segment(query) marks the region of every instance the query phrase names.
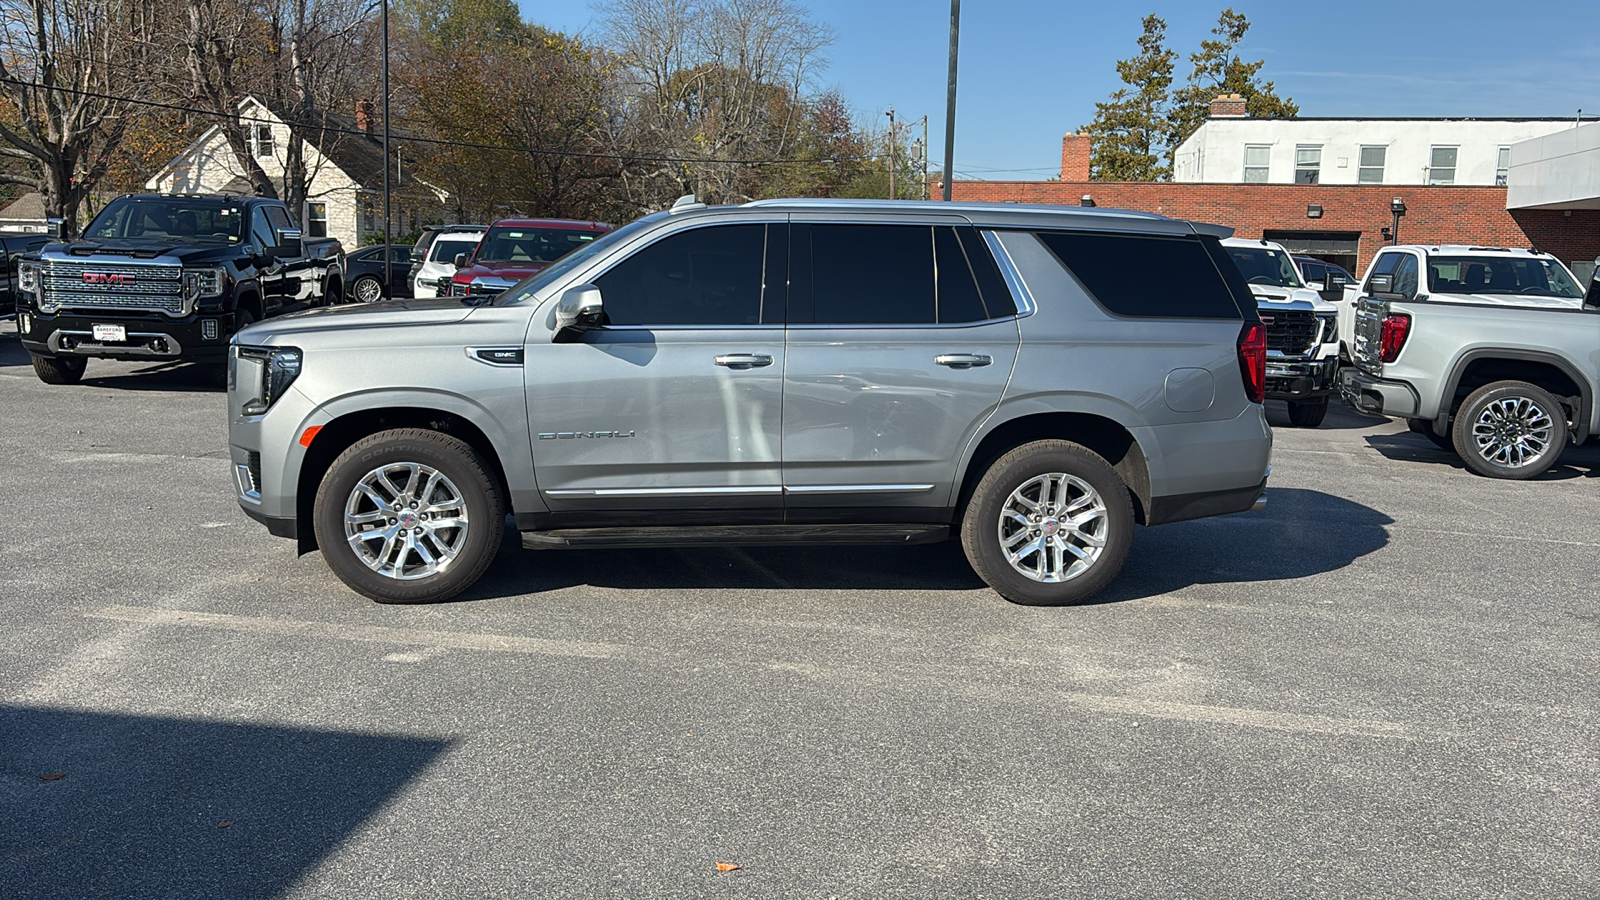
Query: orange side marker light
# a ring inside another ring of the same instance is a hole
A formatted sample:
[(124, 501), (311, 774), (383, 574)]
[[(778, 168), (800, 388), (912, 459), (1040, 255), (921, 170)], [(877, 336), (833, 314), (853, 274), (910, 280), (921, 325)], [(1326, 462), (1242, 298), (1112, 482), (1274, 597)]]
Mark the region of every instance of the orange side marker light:
[(321, 426), (308, 426), (300, 437), (299, 442), (301, 446), (309, 448), (313, 440), (323, 427)]

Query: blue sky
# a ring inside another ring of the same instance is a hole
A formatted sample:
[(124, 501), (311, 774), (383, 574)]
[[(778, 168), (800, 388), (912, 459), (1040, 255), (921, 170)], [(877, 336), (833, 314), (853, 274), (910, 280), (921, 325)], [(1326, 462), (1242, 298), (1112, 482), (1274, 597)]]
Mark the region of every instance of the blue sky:
[[(1600, 5), (1593, 0), (1527, 0), (1515, 3), (1345, 0), (1337, 4), (1242, 1), (1230, 3), (1253, 23), (1242, 50), (1247, 59), (1265, 59), (1263, 75), (1310, 116), (1535, 116), (1600, 115)], [(1093, 119), (1095, 105), (1118, 87), (1115, 60), (1133, 55), (1142, 17), (1152, 11), (1168, 22), (1168, 45), (1179, 52), (1178, 81), (1188, 75), (1187, 55), (1197, 49), (1227, 2), (1108, 3), (1037, 0), (963, 0), (955, 159), (959, 176), (992, 179), (1043, 179), (1058, 170), (1060, 137)], [(949, 11), (948, 0), (800, 0), (838, 35), (815, 85), (840, 89), (860, 118), (880, 121), (891, 104), (902, 121), (928, 116), (934, 164), (942, 160)], [(528, 19), (567, 32), (595, 31), (596, 12), (584, 3), (519, 0)]]

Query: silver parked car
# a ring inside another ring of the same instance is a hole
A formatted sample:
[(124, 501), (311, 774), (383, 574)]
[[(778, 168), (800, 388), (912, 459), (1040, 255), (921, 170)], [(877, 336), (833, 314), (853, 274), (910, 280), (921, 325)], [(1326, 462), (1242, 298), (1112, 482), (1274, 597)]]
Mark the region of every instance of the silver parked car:
[(1258, 504), (1269, 468), (1271, 437), (1263, 415), (1266, 345), (1250, 291), (1218, 243), (1228, 229), (1138, 213), (993, 204), (786, 200), (712, 209), (690, 199), (603, 236), (498, 296), (358, 305), (259, 324), (235, 339), (229, 397), (231, 447), (240, 505), (274, 533), (322, 550), (332, 570), (353, 589), (381, 602), (420, 603), (454, 596), (478, 580), (500, 547), (508, 512), (529, 548), (932, 542), (958, 535), (974, 569), (1005, 598), (1046, 606), (1084, 601), (1114, 578), (1130, 549), (1133, 527), (1247, 510)]

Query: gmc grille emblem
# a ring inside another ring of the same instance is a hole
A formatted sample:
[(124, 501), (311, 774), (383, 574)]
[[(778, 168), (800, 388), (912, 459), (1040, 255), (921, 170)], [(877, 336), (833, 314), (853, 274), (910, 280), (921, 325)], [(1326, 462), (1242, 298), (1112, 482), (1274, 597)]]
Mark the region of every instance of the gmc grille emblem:
[(83, 283), (90, 284), (130, 285), (136, 282), (135, 276), (129, 274), (84, 272), (82, 276)]

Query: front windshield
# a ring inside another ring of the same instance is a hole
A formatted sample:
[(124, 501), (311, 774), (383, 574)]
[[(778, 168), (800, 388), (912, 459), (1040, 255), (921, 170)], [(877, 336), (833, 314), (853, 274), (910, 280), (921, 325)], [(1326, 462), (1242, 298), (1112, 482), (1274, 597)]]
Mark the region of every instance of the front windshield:
[(491, 227), (472, 262), (494, 262), (551, 263), (567, 253), (594, 241), (601, 233), (593, 231), (538, 227)]
[(515, 304), (529, 299), (542, 289), (612, 246), (649, 227), (669, 214), (664, 212), (650, 215), (598, 237), (562, 257), (556, 262), (499, 294), (493, 302), (496, 306)]
[(1247, 283), (1290, 288), (1298, 288), (1303, 286), (1291, 258), (1286, 254), (1264, 246), (1225, 246)]
[(112, 201), (98, 214), (83, 233), (89, 239), (139, 238), (144, 239), (179, 239), (185, 242), (201, 242), (238, 243), (242, 238), (244, 217), (240, 206), (233, 202), (177, 198), (122, 197)]
[(1430, 292), (1435, 293), (1521, 295), (1581, 299), (1584, 293), (1562, 265), (1552, 260), (1526, 257), (1430, 257), (1428, 263)]

